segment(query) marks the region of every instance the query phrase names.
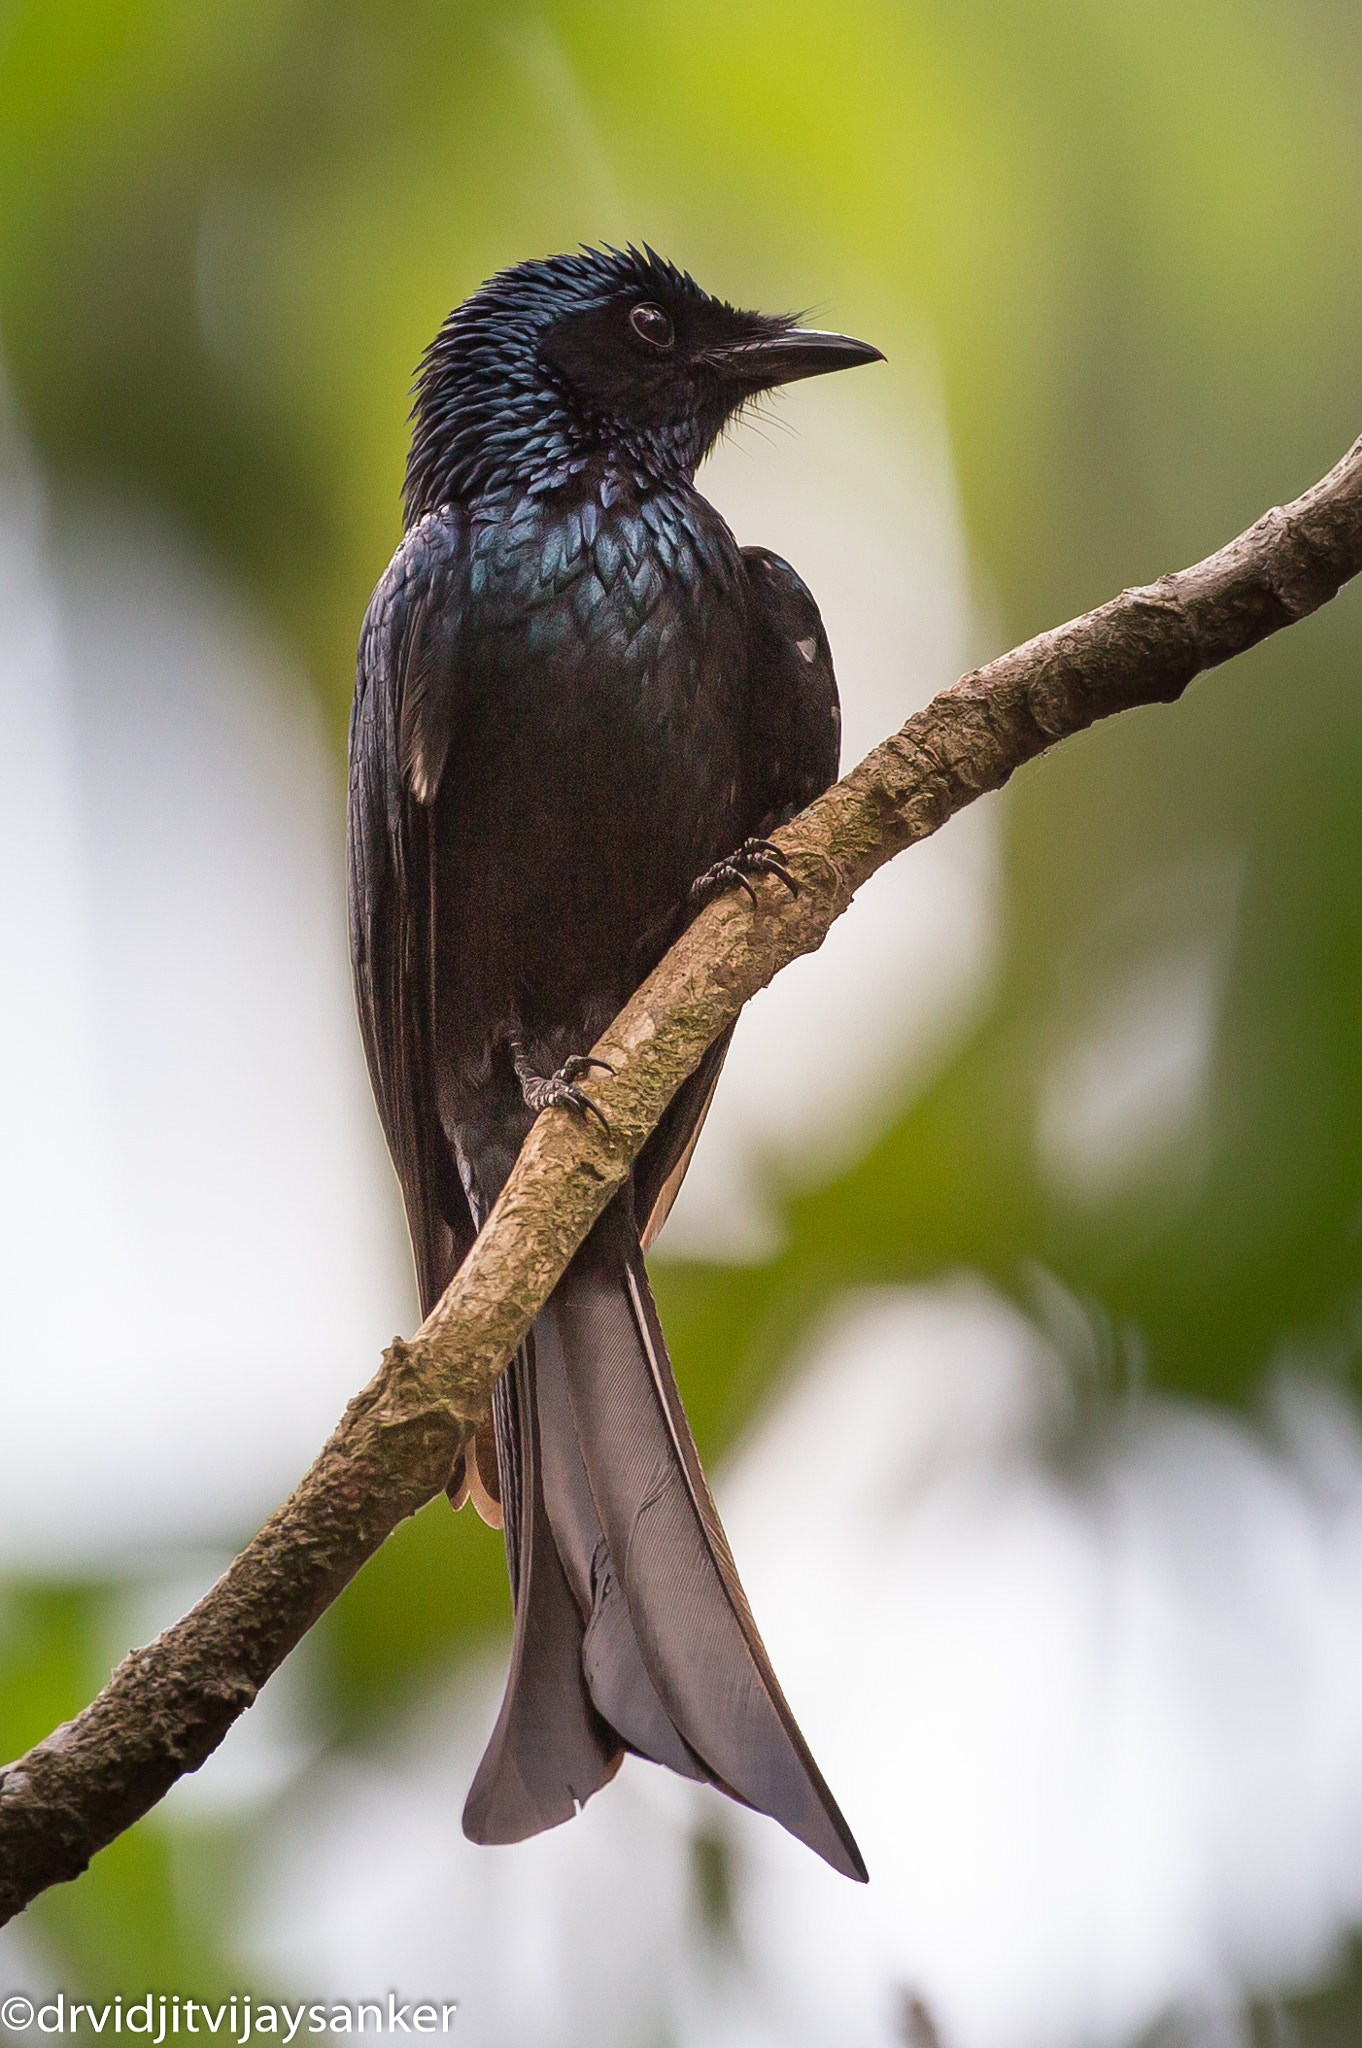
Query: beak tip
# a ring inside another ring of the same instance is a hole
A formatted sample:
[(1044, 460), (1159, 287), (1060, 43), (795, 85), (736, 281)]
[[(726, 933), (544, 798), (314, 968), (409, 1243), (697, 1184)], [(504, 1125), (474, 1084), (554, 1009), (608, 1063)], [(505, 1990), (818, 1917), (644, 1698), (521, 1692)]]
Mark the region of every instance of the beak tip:
[(844, 334), (795, 327), (759, 341), (741, 343), (723, 352), (724, 369), (739, 382), (752, 377), (756, 388), (769, 388), (815, 376), (886, 360), (882, 351), (874, 345)]

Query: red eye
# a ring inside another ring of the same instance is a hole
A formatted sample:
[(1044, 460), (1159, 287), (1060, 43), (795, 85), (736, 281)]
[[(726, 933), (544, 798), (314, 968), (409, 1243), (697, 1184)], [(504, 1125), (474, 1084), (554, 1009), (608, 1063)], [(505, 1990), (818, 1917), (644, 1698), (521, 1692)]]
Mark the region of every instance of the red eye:
[(629, 325), (639, 337), (652, 346), (662, 349), (670, 348), (674, 341), (674, 330), (672, 320), (662, 308), (653, 303), (644, 303), (634, 307), (629, 314)]

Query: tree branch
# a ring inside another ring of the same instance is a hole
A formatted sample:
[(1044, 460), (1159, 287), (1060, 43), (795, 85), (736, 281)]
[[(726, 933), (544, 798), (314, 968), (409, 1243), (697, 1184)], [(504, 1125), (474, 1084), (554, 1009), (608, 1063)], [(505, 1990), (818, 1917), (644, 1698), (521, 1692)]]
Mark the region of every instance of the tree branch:
[(877, 868), (1056, 741), (1134, 705), (1175, 700), (1194, 677), (1317, 609), (1362, 568), (1362, 439), (1322, 481), (1199, 564), (1117, 599), (1006, 654), (947, 689), (776, 837), (801, 885), (797, 901), (768, 880), (753, 906), (735, 891), (702, 912), (594, 1049), (617, 1070), (597, 1091), (610, 1131), (558, 1111), (539, 1117), (485, 1228), (442, 1299), (410, 1342), (395, 1341), (299, 1486), (196, 1607), (146, 1649), (131, 1652), (90, 1707), (0, 1772), (0, 1925), (50, 1884), (77, 1876), (99, 1850), (206, 1759), (277, 1666), (394, 1527), (441, 1489), (457, 1454), (486, 1413), (494, 1381), (675, 1092), (711, 1041), (788, 960), (817, 947), (858, 888)]

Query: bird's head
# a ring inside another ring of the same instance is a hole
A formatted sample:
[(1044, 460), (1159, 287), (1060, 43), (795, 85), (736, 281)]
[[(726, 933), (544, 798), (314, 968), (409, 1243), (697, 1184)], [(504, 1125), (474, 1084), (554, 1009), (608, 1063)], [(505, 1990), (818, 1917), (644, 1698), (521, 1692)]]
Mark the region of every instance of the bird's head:
[(598, 458), (632, 468), (640, 480), (690, 477), (727, 422), (757, 395), (798, 379), (882, 359), (879, 349), (845, 336), (800, 328), (790, 319), (741, 311), (703, 291), (691, 278), (654, 253), (595, 249), (521, 264), (498, 274), (449, 314), (418, 372), (405, 492), (408, 521), (452, 498), (466, 497), (505, 482), (546, 490), (563, 486)]

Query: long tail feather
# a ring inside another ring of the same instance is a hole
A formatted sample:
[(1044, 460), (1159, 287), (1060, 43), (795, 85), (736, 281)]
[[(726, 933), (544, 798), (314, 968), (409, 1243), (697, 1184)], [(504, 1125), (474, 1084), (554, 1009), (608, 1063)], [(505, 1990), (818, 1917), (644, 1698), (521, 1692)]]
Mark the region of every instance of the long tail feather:
[[(540, 1317), (516, 1371), (519, 1399), (497, 1409), (503, 1504), (517, 1500), (505, 1524), (516, 1599), (516, 1646), (502, 1715), (468, 1802), (479, 1815), (501, 1800), (501, 1775), (515, 1778), (506, 1805), (522, 1820), (532, 1778), (545, 1827), (567, 1817), (583, 1782), (575, 1748), (550, 1730), (556, 1716), (581, 1726), (583, 1699), (621, 1744), (688, 1776), (704, 1779), (775, 1819), (849, 1878), (867, 1876), (858, 1848), (786, 1704), (748, 1607), (685, 1417), (630, 1216), (622, 1204), (608, 1210)], [(542, 1625), (529, 1614), (534, 1597), (555, 1625), (554, 1640), (530, 1644)], [(523, 1533), (534, 1531), (535, 1577), (527, 1581)], [(547, 1535), (557, 1572), (545, 1569), (540, 1555)], [(528, 1761), (520, 1752), (543, 1741), (543, 1750)]]
[(497, 1431), (506, 1544), (516, 1613), (510, 1671), (500, 1715), (464, 1805), (463, 1828), (470, 1840), (491, 1845), (518, 1841), (568, 1819), (617, 1772), (623, 1753), (621, 1742), (597, 1712), (587, 1691), (582, 1660), (584, 1629), (580, 1610), (567, 1582), (546, 1512), (539, 1465), (540, 1438), (535, 1395), (535, 1362), (530, 1339), (497, 1386)]

